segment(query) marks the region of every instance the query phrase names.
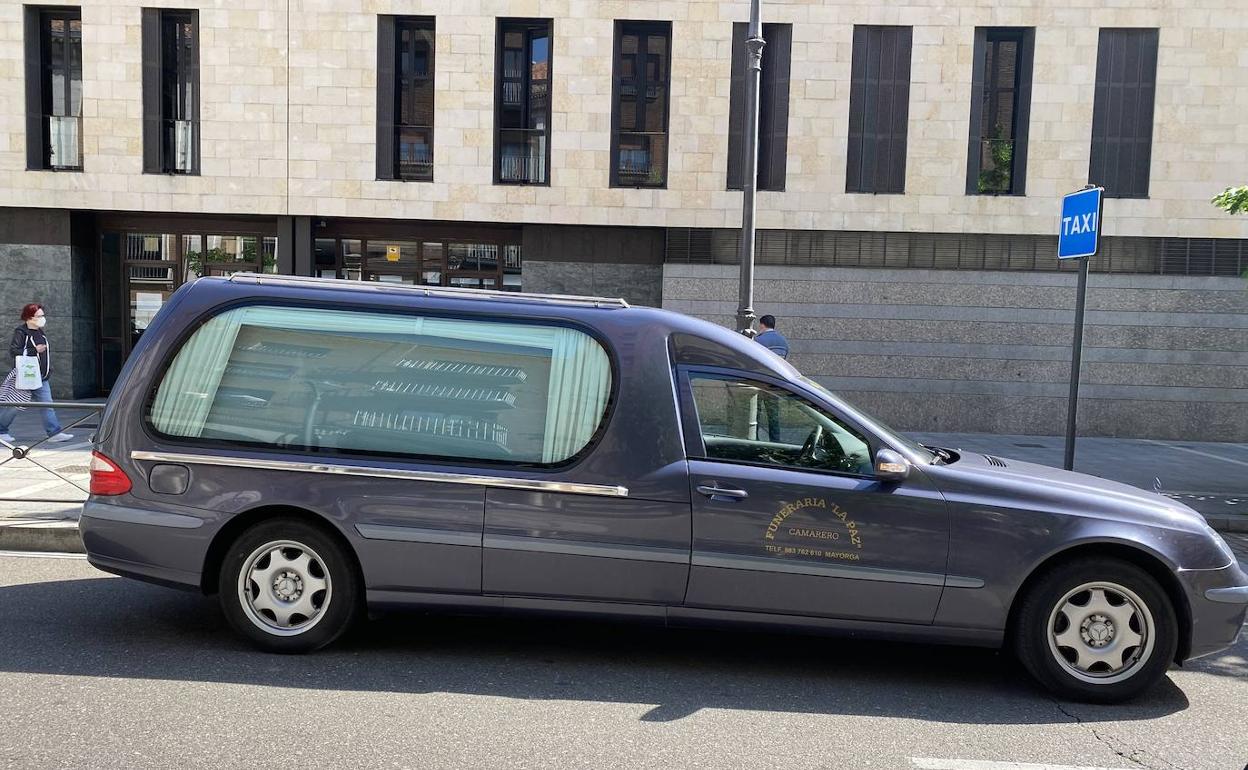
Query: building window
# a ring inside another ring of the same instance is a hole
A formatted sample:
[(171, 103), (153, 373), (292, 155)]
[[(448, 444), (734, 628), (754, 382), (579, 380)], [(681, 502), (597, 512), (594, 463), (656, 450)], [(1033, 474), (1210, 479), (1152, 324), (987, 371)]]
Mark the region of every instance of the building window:
[(615, 56), (613, 86), (612, 187), (665, 187), (667, 182), (668, 126), (671, 32), (671, 22), (616, 21), (615, 30)]
[[(787, 155), (787, 137), (792, 24), (763, 24), (763, 36), (766, 44), (763, 50), (759, 97), (759, 110), (757, 190), (781, 191), (785, 190)], [(727, 178), (727, 189), (743, 189), (745, 91), (747, 23), (735, 23), (733, 28)]]
[(906, 157), (912, 28), (907, 26), (869, 26), (855, 25), (853, 35), (849, 135), (847, 154), (846, 193), (903, 193), (905, 185)]
[(396, 179), (408, 181), (433, 181), (434, 88), (435, 23), (433, 17), (411, 17), (379, 16), (378, 58), (377, 173), (379, 179)]
[(27, 165), (31, 170), (82, 170), (82, 59), (81, 14), (79, 8), (44, 9), (37, 6), (26, 6), (25, 13), (27, 141)]
[(967, 186), (967, 194), (1004, 195), (1025, 195), (1025, 176), (1034, 38), (1034, 28), (977, 28), (975, 38)]
[(1129, 198), (1144, 198), (1148, 196), (1158, 48), (1158, 29), (1101, 29), (1099, 39), (1090, 159), (1088, 181), (1104, 187), (1108, 197)]
[(515, 20), (499, 19), (497, 33), (495, 127), (495, 181), (504, 184), (549, 184), (552, 20)]
[(198, 11), (144, 8), (142, 18), (144, 134), (143, 141), (145, 173), (182, 174), (199, 174), (199, 78)]

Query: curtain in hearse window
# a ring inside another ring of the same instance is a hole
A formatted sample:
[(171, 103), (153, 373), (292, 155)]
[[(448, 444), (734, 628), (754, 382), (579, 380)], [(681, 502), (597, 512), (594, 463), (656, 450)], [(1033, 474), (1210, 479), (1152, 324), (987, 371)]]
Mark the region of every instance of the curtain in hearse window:
[(182, 347), (159, 384), (149, 415), (153, 427), (164, 435), (323, 451), (363, 452), (556, 464), (584, 449), (603, 419), (611, 386), (610, 360), (597, 341), (580, 331), (562, 327), (314, 309), (254, 306), (228, 310), (200, 327)]

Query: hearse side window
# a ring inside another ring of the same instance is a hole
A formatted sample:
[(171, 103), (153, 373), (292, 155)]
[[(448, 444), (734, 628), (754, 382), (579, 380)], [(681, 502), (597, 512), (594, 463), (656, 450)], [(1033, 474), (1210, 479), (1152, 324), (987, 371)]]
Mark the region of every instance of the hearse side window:
[(872, 472), (870, 445), (861, 434), (795, 394), (751, 380), (707, 375), (692, 374), (689, 380), (707, 458), (804, 470), (821, 470), (865, 475)]
[(360, 452), (549, 464), (566, 460), (585, 448), (603, 419), (612, 384), (609, 357), (598, 342), (578, 330), (553, 326), (290, 307), (250, 306), (225, 311), (199, 328), (181, 348), (159, 384), (148, 415), (153, 428), (166, 436), (306, 450)]

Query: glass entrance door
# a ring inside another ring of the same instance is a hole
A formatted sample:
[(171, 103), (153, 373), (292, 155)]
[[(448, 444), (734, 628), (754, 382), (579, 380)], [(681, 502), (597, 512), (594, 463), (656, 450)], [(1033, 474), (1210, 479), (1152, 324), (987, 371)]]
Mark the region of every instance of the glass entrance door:
[(238, 271), (276, 273), (276, 237), (262, 234), (232, 234), (226, 235), (168, 232), (119, 231), (105, 229), (100, 235), (99, 309), (97, 345), (100, 387), (105, 392), (110, 390), (126, 358), (173, 293), (184, 283), (201, 276), (227, 276)]

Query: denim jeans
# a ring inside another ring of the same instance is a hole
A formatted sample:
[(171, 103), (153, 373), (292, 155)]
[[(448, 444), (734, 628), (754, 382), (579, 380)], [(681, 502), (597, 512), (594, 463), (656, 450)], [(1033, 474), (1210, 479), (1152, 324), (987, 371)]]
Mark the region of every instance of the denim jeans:
[[(49, 437), (62, 432), (62, 428), (53, 409), (40, 409), (44, 429)], [(11, 425), (18, 412), (18, 408), (2, 408), (0, 412), (0, 433), (8, 433)], [(32, 402), (52, 402), (49, 383), (45, 380), (40, 387), (31, 391)]]

